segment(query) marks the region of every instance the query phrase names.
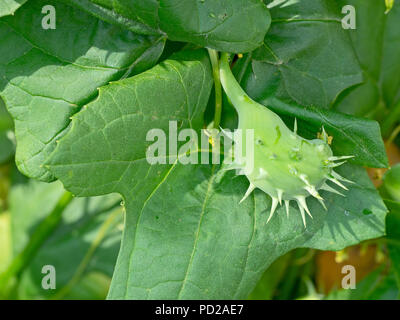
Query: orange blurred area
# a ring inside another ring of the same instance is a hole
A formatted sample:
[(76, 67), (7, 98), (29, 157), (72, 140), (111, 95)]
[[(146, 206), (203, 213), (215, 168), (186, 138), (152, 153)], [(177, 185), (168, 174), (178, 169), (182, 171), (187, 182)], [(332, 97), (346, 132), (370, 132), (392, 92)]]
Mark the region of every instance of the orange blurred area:
[(342, 280), (346, 273), (342, 273), (343, 266), (348, 265), (354, 266), (356, 273), (356, 282), (360, 281), (380, 264), (378, 251), (376, 245), (357, 245), (338, 252), (328, 251), (322, 251), (317, 254), (316, 259), (316, 284), (319, 292), (328, 293), (333, 289), (340, 289)]
[[(354, 266), (356, 270), (357, 282), (361, 280), (379, 265), (379, 254), (376, 245), (372, 245), (360, 244), (338, 252), (330, 251), (322, 251), (317, 254), (316, 259), (316, 281), (318, 289), (321, 292), (327, 293), (333, 289), (341, 288), (341, 282), (345, 274), (342, 274), (342, 270), (343, 266), (348, 265)], [(385, 145), (390, 167), (400, 162), (400, 150), (398, 146), (393, 143), (385, 142)], [(367, 168), (368, 175), (377, 188), (381, 185), (384, 174), (388, 169), (386, 168)]]

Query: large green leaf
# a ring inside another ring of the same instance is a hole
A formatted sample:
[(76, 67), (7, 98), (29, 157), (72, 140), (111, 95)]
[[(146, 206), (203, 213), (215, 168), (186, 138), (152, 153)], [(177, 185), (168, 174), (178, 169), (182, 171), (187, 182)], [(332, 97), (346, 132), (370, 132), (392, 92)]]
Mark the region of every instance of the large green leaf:
[(235, 52), (248, 52), (260, 46), (270, 24), (270, 15), (264, 3), (259, 0), (239, 0), (235, 1), (225, 0), (216, 1), (212, 0), (188, 0), (184, 1), (174, 0), (114, 0), (63, 0), (74, 4), (80, 8), (89, 12), (100, 18), (138, 32), (166, 34), (170, 40), (189, 42), (205, 47), (213, 48), (220, 51)]
[[(112, 192), (131, 193), (135, 185), (135, 181), (141, 177), (147, 179), (145, 185), (136, 186), (144, 189), (151, 188), (153, 183), (153, 176), (161, 176), (169, 170), (169, 166), (158, 165), (150, 166), (146, 159), (146, 148), (153, 143), (145, 140), (149, 129), (158, 128), (168, 132), (169, 121), (178, 121), (180, 129), (185, 127), (197, 129), (201, 129), (204, 109), (210, 94), (212, 82), (210, 65), (205, 51), (196, 51), (183, 54), (182, 60), (168, 60), (141, 74), (100, 88), (99, 98), (73, 117), (71, 130), (80, 136), (77, 142), (71, 135), (65, 137), (49, 161), (51, 171), (58, 176), (68, 170), (70, 176), (62, 181), (67, 188), (72, 188), (75, 195), (85, 196), (93, 193), (93, 186), (99, 194)], [(67, 144), (79, 142), (79, 147), (71, 149)], [(87, 159), (88, 155), (98, 166), (93, 167), (91, 160)], [(92, 132), (92, 126), (98, 127), (100, 131)], [(86, 124), (86, 117), (91, 118), (90, 122)], [(104, 172), (103, 166), (108, 167)], [(94, 147), (96, 152), (90, 151)]]
[(347, 91), (342, 94), (335, 107), (342, 112), (366, 116), (370, 116), (378, 112), (380, 106), (389, 109), (393, 108), (400, 100), (400, 60), (398, 59), (400, 52), (400, 36), (398, 31), (400, 27), (400, 5), (399, 1), (395, 1), (393, 8), (388, 14), (385, 14), (385, 5), (384, 1), (342, 0), (338, 2), (342, 5), (352, 5), (356, 8), (357, 20), (356, 29), (347, 31), (350, 33), (354, 47), (363, 70), (364, 80), (361, 85)]
[(342, 199), (339, 195), (321, 193), (327, 202), (329, 209), (326, 213), (317, 201), (310, 200), (309, 204), (314, 216), (305, 230), (297, 208), (291, 206), (291, 218), (287, 219), (283, 208), (278, 209), (277, 215), (266, 225), (267, 215), (271, 202), (267, 196), (259, 191), (239, 205), (248, 184), (244, 177), (234, 178), (233, 173), (220, 170), (218, 165), (184, 165), (180, 163), (169, 165), (149, 165), (144, 157), (149, 143), (145, 141), (146, 132), (153, 128), (161, 128), (167, 131), (169, 120), (180, 120), (181, 128), (190, 127), (199, 129), (202, 124), (201, 118), (208, 99), (211, 85), (210, 68), (207, 58), (203, 55), (192, 61), (182, 53), (179, 60), (169, 60), (140, 75), (114, 83), (101, 89), (99, 98), (73, 117), (72, 128), (60, 141), (48, 164), (51, 171), (75, 194), (85, 196), (117, 192), (123, 196), (127, 213), (122, 244), (109, 295), (113, 299), (178, 299), (246, 298), (270, 263), (291, 249), (303, 246), (336, 250), (366, 239), (383, 235), (386, 209), (363, 169), (348, 165), (338, 172), (356, 182)]
[(57, 14), (56, 30), (44, 30), (41, 25), (42, 16), (41, 9), (48, 2), (40, 0), (35, 0), (26, 4), (12, 17), (7, 17), (0, 20), (0, 93), (15, 121), (17, 144), (16, 162), (20, 170), (28, 176), (50, 182), (54, 178), (42, 165), (45, 160), (55, 147), (57, 139), (64, 134), (70, 122), (70, 117), (86, 103), (97, 96), (97, 88), (112, 81), (141, 72), (155, 64), (162, 51), (164, 39), (137, 35), (101, 21), (83, 12), (53, 1)]
[(310, 105), (327, 108), (343, 90), (362, 81), (362, 75), (348, 35), (341, 25), (341, 15), (337, 5), (334, 1), (326, 0), (301, 0), (299, 1), (274, 1), (269, 4), (272, 18), (271, 26), (264, 40), (263, 46), (245, 56), (238, 64), (239, 71), (237, 71), (242, 84), (247, 93), (256, 100), (264, 100), (270, 97), (285, 99), (290, 99), (301, 105)]
[(263, 274), (256, 286), (247, 298), (249, 300), (269, 300), (273, 299), (280, 281), (284, 279), (287, 280), (288, 267), (291, 262), (292, 252), (282, 256), (276, 260), (271, 264)]
[[(245, 179), (232, 180), (233, 176), (216, 174), (217, 168), (176, 165), (167, 175), (158, 177), (159, 184), (144, 194), (135, 188), (137, 200), (125, 196), (127, 216), (123, 242), (109, 297), (115, 299), (222, 299), (245, 298), (253, 288), (267, 266), (277, 258), (295, 247), (304, 246), (324, 249), (336, 250), (372, 237), (383, 236), (385, 210), (366, 175), (355, 168), (348, 168), (348, 173), (357, 172), (350, 177), (362, 182), (350, 191), (344, 201), (335, 196), (323, 195), (328, 200), (329, 212), (325, 212), (317, 202), (311, 201), (310, 205), (314, 218), (304, 230), (298, 210), (291, 206), (291, 218), (287, 219), (283, 208), (279, 209), (275, 218), (266, 226), (270, 201), (261, 191), (240, 206), (238, 204), (247, 187)], [(363, 213), (375, 212), (371, 216)]]
[(20, 6), (24, 4), (27, 0), (2, 0), (0, 3), (0, 17), (13, 14)]
[[(122, 208), (120, 204), (120, 198), (116, 194), (103, 197), (91, 198), (75, 198), (65, 211), (59, 225), (38, 251), (26, 270), (22, 274), (18, 289), (19, 299), (38, 299), (49, 298), (54, 296), (60, 298), (68, 297), (77, 299), (81, 297), (76, 287), (86, 277), (92, 278), (95, 283), (101, 284), (103, 278), (111, 277), (117, 257), (122, 232), (120, 227), (123, 222)], [(12, 227), (12, 240), (14, 255), (18, 254), (25, 247), (36, 227), (51, 211), (64, 191), (61, 183), (57, 182), (49, 184), (30, 180), (25, 183), (14, 185), (10, 193), (10, 208)], [(45, 264), (55, 266), (57, 290), (43, 290), (41, 284), (43, 276), (42, 269)], [(85, 294), (84, 298), (96, 298), (96, 295)]]

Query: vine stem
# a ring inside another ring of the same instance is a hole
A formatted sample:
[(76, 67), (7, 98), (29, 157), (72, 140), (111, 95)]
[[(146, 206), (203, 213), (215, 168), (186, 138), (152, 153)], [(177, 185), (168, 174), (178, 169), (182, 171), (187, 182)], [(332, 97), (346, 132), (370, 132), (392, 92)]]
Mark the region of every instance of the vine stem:
[(102, 224), (94, 240), (90, 246), (83, 259), (79, 265), (70, 281), (57, 293), (50, 299), (53, 300), (60, 300), (64, 298), (79, 281), (82, 277), (86, 270), (95, 252), (104, 239), (108, 231), (117, 217), (119, 217), (122, 213), (122, 209), (118, 208), (112, 212), (109, 216)]
[(383, 137), (387, 137), (389, 136), (394, 125), (400, 118), (400, 100), (393, 108), (386, 117), (385, 121), (382, 124), (381, 129)]
[(219, 129), (220, 121), (221, 121), (222, 105), (222, 89), (220, 80), (219, 63), (218, 53), (217, 51), (212, 49), (208, 49), (208, 52), (210, 57), (212, 68), (214, 82), (215, 92), (215, 105), (214, 122), (213, 124), (214, 128)]
[(0, 276), (0, 296), (5, 293), (9, 285), (9, 281), (19, 276), (39, 250), (42, 245), (58, 225), (61, 220), (64, 211), (73, 198), (73, 195), (69, 192), (65, 192), (61, 197), (53, 210), (37, 227), (31, 237), (29, 242), (23, 250), (14, 258), (9, 266)]
[(386, 145), (390, 145), (394, 140), (400, 132), (400, 125), (398, 125), (393, 131), (388, 139), (386, 143), (388, 144)]

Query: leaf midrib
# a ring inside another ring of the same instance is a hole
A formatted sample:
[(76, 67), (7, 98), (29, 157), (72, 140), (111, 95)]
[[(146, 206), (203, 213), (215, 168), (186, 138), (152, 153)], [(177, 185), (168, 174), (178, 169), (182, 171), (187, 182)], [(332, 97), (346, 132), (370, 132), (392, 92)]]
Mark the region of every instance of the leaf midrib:
[(216, 167), (217, 166), (213, 165), (211, 171), (211, 176), (208, 182), (207, 188), (203, 203), (201, 212), (197, 229), (194, 243), (193, 248), (188, 265), (186, 271), (184, 278), (183, 278), (181, 287), (179, 290), (177, 300), (181, 299), (181, 295), (182, 295), (186, 285), (188, 278), (190, 272), (193, 264), (194, 255), (197, 248), (200, 232), (201, 226), (202, 224), (205, 211), (207, 202), (210, 196), (210, 195), (215, 178), (214, 172)]
[(167, 172), (161, 181), (158, 183), (144, 202), (140, 212), (137, 218), (136, 224), (135, 227), (135, 234), (133, 242), (133, 247), (129, 255), (128, 270), (127, 268), (128, 274), (128, 275), (125, 288), (124, 299), (127, 300), (128, 298), (128, 289), (132, 273), (131, 272), (131, 267), (133, 259), (133, 255), (135, 251), (137, 240), (137, 236), (138, 232), (137, 232), (141, 217), (145, 208), (147, 204), (156, 192), (167, 179), (170, 174), (176, 166), (178, 162), (178, 158), (175, 162)]

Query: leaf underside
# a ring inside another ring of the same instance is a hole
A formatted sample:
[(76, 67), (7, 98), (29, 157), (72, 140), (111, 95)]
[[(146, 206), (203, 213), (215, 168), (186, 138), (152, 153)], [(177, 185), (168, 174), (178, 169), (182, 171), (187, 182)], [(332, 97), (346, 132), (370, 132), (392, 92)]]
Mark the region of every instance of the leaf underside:
[(199, 46), (212, 48), (220, 51), (235, 52), (247, 52), (259, 47), (269, 27), (271, 19), (268, 10), (262, 1), (254, 0), (244, 0), (238, 1), (222, 0), (218, 1), (208, 0), (187, 0), (183, 1), (173, 0), (162, 0), (156, 1), (142, 0), (136, 1), (116, 0), (112, 1), (106, 0), (64, 0), (96, 16), (119, 25), (123, 24), (126, 28), (133, 29), (140, 33), (166, 34), (170, 40), (194, 43)]

